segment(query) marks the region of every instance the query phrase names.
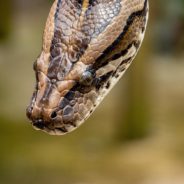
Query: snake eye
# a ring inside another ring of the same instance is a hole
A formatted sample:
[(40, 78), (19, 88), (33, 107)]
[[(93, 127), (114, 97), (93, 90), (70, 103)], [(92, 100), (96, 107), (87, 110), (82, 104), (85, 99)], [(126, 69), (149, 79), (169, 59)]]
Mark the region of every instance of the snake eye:
[(82, 75), (79, 82), (83, 85), (88, 86), (90, 86), (92, 84), (93, 80), (93, 74), (89, 71), (85, 71)]

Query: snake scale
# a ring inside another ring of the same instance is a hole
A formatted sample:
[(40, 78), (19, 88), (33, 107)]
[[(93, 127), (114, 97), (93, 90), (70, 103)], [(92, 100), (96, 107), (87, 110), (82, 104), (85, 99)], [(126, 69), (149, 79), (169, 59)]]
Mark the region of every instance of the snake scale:
[(33, 127), (53, 135), (62, 135), (70, 132), (80, 126), (91, 114), (110, 90), (121, 77), (129, 66), (136, 55), (141, 45), (144, 35), (148, 18), (148, 0), (55, 0), (49, 14), (44, 32), (42, 52), (34, 64), (34, 68), (36, 76), (36, 86), (30, 104), (27, 109), (27, 117), (31, 120)]

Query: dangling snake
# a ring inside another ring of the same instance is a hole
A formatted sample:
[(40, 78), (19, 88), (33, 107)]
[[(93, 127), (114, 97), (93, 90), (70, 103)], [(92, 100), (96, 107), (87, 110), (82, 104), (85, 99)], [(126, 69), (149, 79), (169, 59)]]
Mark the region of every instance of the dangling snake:
[(49, 14), (44, 32), (42, 52), (34, 64), (34, 68), (36, 76), (36, 86), (30, 104), (27, 109), (27, 117), (31, 120), (33, 127), (53, 135), (62, 135), (71, 132), (82, 124), (91, 114), (110, 90), (122, 76), (129, 66), (136, 55), (144, 37), (148, 16), (148, 0), (55, 0)]

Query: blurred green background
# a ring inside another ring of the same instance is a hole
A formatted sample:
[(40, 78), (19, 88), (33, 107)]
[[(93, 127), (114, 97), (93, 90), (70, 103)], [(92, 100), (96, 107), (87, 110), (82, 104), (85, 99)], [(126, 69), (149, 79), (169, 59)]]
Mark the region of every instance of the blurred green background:
[(150, 0), (150, 17), (147, 31), (143, 45), (134, 62), (121, 80), (105, 99), (95, 112), (85, 124), (71, 134), (59, 137), (50, 136), (44, 133), (33, 130), (25, 115), (25, 109), (29, 102), (34, 87), (35, 79), (32, 65), (39, 54), (41, 49), (43, 28), (52, 2), (48, 0), (34, 0), (30, 1), (20, 0), (0, 0), (0, 7), (0, 183), (5, 184), (19, 183), (34, 184), (156, 184), (184, 184), (184, 178), (184, 0)]

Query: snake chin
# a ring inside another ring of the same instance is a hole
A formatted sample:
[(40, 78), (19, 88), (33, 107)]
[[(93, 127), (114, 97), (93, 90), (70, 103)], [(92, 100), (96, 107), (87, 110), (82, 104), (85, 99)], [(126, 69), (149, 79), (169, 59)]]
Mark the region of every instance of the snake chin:
[(61, 125), (56, 127), (54, 124), (52, 126), (51, 124), (47, 122), (42, 120), (43, 119), (39, 119), (39, 120), (32, 121), (32, 125), (35, 130), (40, 130), (48, 134), (53, 135), (63, 135), (67, 133), (69, 132), (67, 131), (71, 131), (75, 129), (70, 127), (71, 126), (64, 125), (66, 126)]

